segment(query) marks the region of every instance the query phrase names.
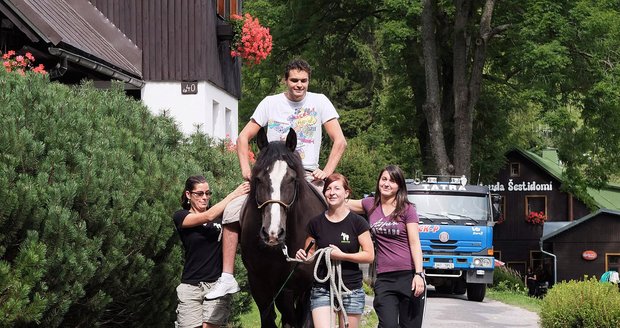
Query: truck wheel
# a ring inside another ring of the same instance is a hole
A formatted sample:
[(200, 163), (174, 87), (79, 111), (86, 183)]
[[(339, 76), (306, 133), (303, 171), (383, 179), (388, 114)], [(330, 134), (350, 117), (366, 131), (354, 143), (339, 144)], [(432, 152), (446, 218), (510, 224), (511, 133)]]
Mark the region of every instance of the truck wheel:
[(478, 284), (468, 283), (467, 286), (467, 296), (468, 300), (473, 301), (481, 302), (484, 298), (486, 293), (486, 284)]
[(455, 284), (454, 290), (454, 294), (459, 295), (463, 295), (466, 293), (467, 289), (467, 285), (464, 279), (459, 279)]

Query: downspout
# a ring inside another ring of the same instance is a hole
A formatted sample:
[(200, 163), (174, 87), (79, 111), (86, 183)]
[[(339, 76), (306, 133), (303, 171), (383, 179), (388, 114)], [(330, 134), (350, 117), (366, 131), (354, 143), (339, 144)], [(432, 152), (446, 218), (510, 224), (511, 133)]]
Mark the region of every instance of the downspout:
[(548, 252), (543, 249), (543, 243), (542, 238), (539, 243), (540, 245), (540, 249), (542, 253), (550, 256), (553, 257), (554, 261), (554, 286), (557, 282), (557, 259), (556, 255), (553, 254)]
[(138, 88), (142, 88), (145, 84), (142, 80), (132, 77), (115, 69), (109, 67), (82, 56), (69, 52), (63, 49), (53, 47), (49, 47), (48, 50), (52, 55), (65, 59), (69, 61), (90, 69), (101, 73), (114, 79), (122, 81), (134, 86)]

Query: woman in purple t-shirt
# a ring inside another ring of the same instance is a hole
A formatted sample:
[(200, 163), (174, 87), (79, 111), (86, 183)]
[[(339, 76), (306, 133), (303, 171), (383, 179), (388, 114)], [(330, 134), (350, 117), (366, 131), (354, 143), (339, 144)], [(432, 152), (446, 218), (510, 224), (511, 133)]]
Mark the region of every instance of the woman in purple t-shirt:
[(380, 173), (376, 187), (375, 197), (370, 197), (360, 200), (352, 200), (348, 202), (349, 208), (354, 212), (367, 215), (376, 246), (377, 276), (374, 286), (375, 296), (373, 305), (379, 319), (379, 327), (385, 328), (400, 327), (421, 327), (424, 309), (424, 292), (426, 287), (423, 270), (422, 253), (418, 229), (418, 217), (414, 205), (408, 201), (405, 181), (403, 172), (398, 166), (388, 165)]

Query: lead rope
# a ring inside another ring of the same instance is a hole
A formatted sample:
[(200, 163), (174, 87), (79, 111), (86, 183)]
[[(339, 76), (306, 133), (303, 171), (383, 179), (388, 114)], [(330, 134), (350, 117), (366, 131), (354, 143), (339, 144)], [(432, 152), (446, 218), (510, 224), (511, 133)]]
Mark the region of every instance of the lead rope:
[[(343, 296), (353, 294), (343, 283), (342, 276), (341, 261), (337, 260), (332, 261), (331, 258), (332, 247), (328, 247), (316, 250), (312, 256), (307, 258), (308, 263), (315, 258), (317, 258), (314, 269), (314, 278), (317, 282), (324, 283), (328, 280), (330, 281), (330, 306), (332, 311), (330, 313), (330, 323), (331, 327), (336, 327), (332, 325), (335, 322), (334, 313), (340, 311), (343, 317), (345, 327), (349, 327), (349, 324), (346, 311), (343, 305)], [(327, 273), (325, 277), (318, 277), (318, 270), (321, 260), (324, 260), (327, 268)], [(304, 262), (295, 258), (289, 258), (286, 246), (284, 246), (283, 251), (287, 261), (292, 262)], [(337, 300), (338, 305), (335, 304), (334, 300)]]

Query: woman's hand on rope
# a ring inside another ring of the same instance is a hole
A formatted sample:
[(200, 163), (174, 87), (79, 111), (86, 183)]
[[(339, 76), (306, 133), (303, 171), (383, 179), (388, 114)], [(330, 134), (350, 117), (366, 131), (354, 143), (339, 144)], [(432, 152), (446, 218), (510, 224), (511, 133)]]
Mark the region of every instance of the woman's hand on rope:
[(412, 281), (412, 291), (415, 297), (418, 297), (423, 294), (425, 287), (425, 281), (423, 277), (419, 275), (415, 274), (414, 273), (414, 277)]
[(331, 251), (331, 259), (336, 260), (343, 260), (345, 256), (345, 253), (340, 250), (336, 245), (331, 244), (329, 245), (332, 250)]
[(295, 258), (301, 260), (305, 262), (307, 258), (307, 255), (304, 249), (299, 249), (296, 253)]
[(304, 249), (300, 249), (296, 252), (295, 257), (295, 258), (304, 262), (305, 263), (310, 263), (312, 262), (314, 258), (310, 252), (306, 252)]
[(310, 254), (310, 252), (314, 246), (316, 242), (315, 241), (312, 237), (307, 237), (306, 245), (307, 243), (306, 249), (300, 249), (296, 252), (295, 257), (297, 260), (301, 260), (305, 263), (309, 263), (314, 259), (313, 254)]

